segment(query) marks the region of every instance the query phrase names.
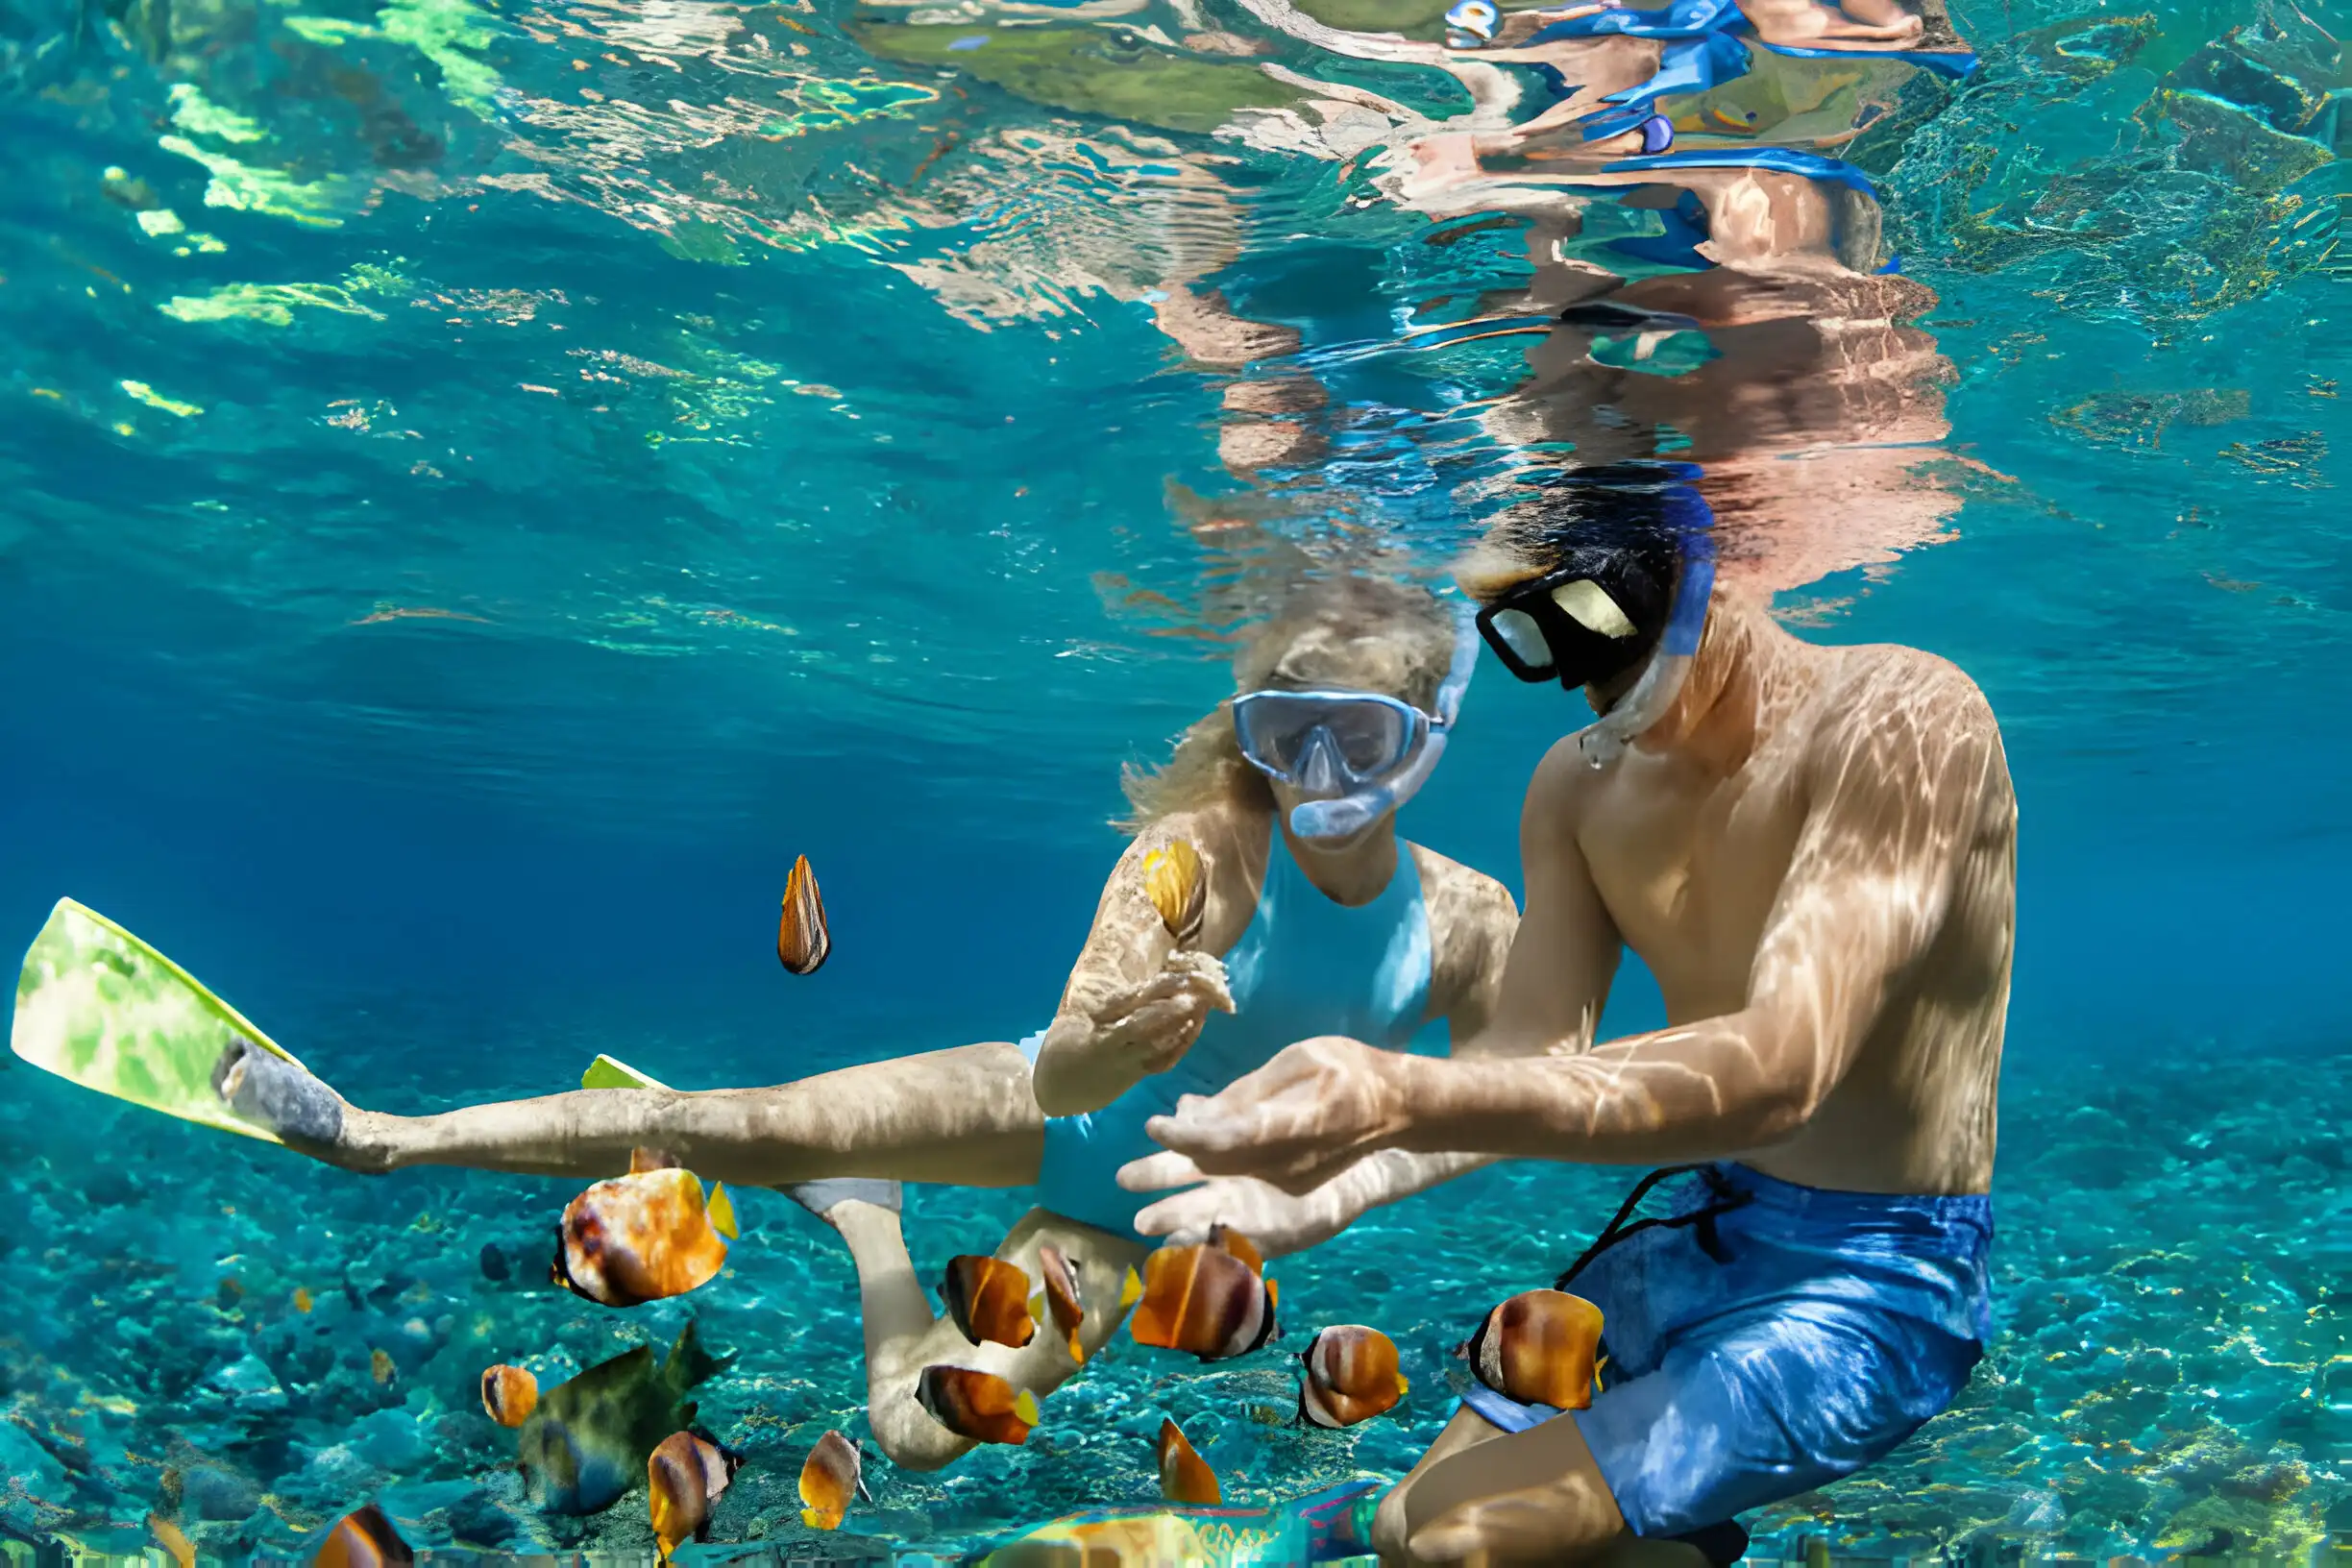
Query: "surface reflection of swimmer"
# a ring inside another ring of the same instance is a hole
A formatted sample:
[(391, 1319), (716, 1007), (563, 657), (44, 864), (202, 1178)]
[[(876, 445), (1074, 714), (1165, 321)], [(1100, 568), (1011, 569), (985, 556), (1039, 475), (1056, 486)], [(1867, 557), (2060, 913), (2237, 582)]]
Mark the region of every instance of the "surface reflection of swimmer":
[[(1214, 1182), (1157, 1202), (1115, 1186), (1119, 1167), (1152, 1151), (1142, 1127), (1187, 1091), (1218, 1090), (1296, 1038), (1334, 1031), (1401, 1048), (1430, 1020), (1445, 1019), (1455, 1039), (1482, 1038), (1517, 911), (1499, 883), (1398, 836), (1393, 813), (1433, 767), (1475, 654), (1476, 637), (1424, 588), (1359, 575), (1311, 583), (1248, 642), (1236, 663), (1239, 697), (1189, 729), (1164, 770), (1130, 782), (1139, 826), (1104, 890), (1093, 927), (1050, 1027), (1019, 1043), (984, 1043), (845, 1069), (778, 1088), (691, 1093), (603, 1089), (409, 1118), (359, 1110), (278, 1058), (254, 1054), (238, 1114), (278, 1126), (291, 1145), (358, 1171), (434, 1164), (595, 1179), (627, 1169), (635, 1146), (664, 1149), (705, 1179), (786, 1187), (841, 1233), (856, 1260), (864, 1303), (871, 1426), (894, 1462), (931, 1469), (971, 1447), (931, 1418), (914, 1397), (924, 1366), (975, 1365), (1042, 1394), (1077, 1369), (1064, 1342), (1044, 1333), (1021, 1349), (972, 1344), (933, 1312), (899, 1229), (898, 1181), (1041, 1188), (1040, 1202), (996, 1251), (1041, 1281), (1040, 1246), (1050, 1242), (1078, 1266), (1086, 1314), (1079, 1338), (1091, 1353), (1121, 1321), (1120, 1281), (1157, 1234), (1197, 1238), (1216, 1220), (1235, 1224), (1270, 1255), (1295, 1251), (1335, 1234), (1360, 1213), (1466, 1168), (1450, 1157), (1397, 1156), (1303, 1197), (1256, 1181)], [(1206, 855), (1210, 881), (1200, 935), (1180, 950), (1142, 887), (1144, 857), (1181, 837)]]
[[(1704, 503), (1663, 464), (1572, 472), (1503, 523), (1460, 573), (1499, 655), (1523, 678), (1583, 686), (1603, 720), (1554, 748), (1528, 790), (1521, 834), (1528, 900), (1492, 1027), (1497, 1049), (1443, 1063), (1390, 1056), (1340, 1038), (1298, 1042), (1217, 1096), (1187, 1100), (1150, 1129), (1168, 1147), (1128, 1180), (1245, 1175), (1313, 1190), (1364, 1160), (1428, 1150), (1610, 1164), (1683, 1162), (1673, 1224), (1606, 1235), (1561, 1281), (1603, 1308), (1606, 1387), (1569, 1420), (1479, 1385), (1379, 1517), (1384, 1561), (1566, 1561), (1600, 1553), (1624, 1536), (1684, 1540), (1720, 1563), (1740, 1554), (1734, 1514), (1814, 1488), (1874, 1460), (1957, 1395), (1988, 1334), (1989, 1187), (2014, 922), (2015, 805), (1995, 719), (1974, 684), (1946, 662), (1901, 647), (1818, 648), (1795, 640), (1739, 592), (1715, 593)], [(1624, 947), (1658, 978), (1668, 1027), (1603, 1044), (1592, 1037)]]

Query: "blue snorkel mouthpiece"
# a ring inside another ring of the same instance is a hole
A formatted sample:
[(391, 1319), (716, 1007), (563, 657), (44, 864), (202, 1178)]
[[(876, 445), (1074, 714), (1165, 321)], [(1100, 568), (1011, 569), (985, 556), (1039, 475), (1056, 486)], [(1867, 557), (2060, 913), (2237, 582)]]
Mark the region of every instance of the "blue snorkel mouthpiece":
[[(1427, 781), (1443, 753), (1463, 695), (1475, 671), (1481, 639), (1475, 625), (1475, 606), (1463, 604), (1457, 615), (1455, 646), (1448, 674), (1435, 698), (1425, 735), (1403, 764), (1378, 780), (1340, 795), (1304, 801), (1294, 807), (1288, 818), (1291, 833), (1306, 841), (1335, 841), (1352, 837), (1401, 807)], [(1311, 739), (1294, 782), (1302, 789), (1320, 790), (1337, 787), (1336, 769), (1330, 738), (1320, 734)]]

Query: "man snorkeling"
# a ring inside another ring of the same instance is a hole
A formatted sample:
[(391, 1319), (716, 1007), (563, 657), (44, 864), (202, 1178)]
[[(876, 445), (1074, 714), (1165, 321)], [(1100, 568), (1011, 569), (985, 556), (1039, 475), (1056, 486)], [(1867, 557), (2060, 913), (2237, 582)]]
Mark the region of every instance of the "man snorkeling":
[[(870, 1427), (894, 1463), (937, 1469), (973, 1446), (918, 1398), (926, 1367), (973, 1367), (1042, 1396), (1108, 1340), (1127, 1312), (1120, 1283), (1162, 1235), (1195, 1239), (1223, 1221), (1276, 1257), (1326, 1239), (1362, 1212), (1464, 1169), (1455, 1157), (1399, 1155), (1304, 1196), (1251, 1179), (1214, 1182), (1162, 1201), (1119, 1188), (1115, 1173), (1154, 1149), (1143, 1128), (1188, 1090), (1215, 1091), (1301, 1037), (1339, 1032), (1399, 1050), (1438, 1018), (1457, 1040), (1502, 1040), (1486, 1028), (1518, 911), (1500, 883), (1398, 836), (1394, 813), (1426, 780), (1441, 755), (1479, 647), (1471, 623), (1425, 588), (1377, 575), (1337, 573), (1307, 585), (1246, 640), (1236, 660), (1237, 697), (1190, 727), (1164, 769), (1128, 778), (1135, 836), (1106, 883), (1093, 925), (1050, 1027), (1018, 1043), (980, 1043), (851, 1067), (774, 1088), (684, 1093), (658, 1087), (592, 1090), (410, 1117), (359, 1109), (285, 1057), (239, 1040), (210, 1071), (225, 1114), (332, 1164), (372, 1173), (426, 1164), (600, 1180), (630, 1169), (635, 1149), (658, 1150), (708, 1181), (784, 1188), (842, 1235), (857, 1264), (865, 1318)], [(900, 1181), (1042, 1188), (995, 1254), (1041, 1281), (1047, 1245), (1070, 1267), (1084, 1310), (1074, 1339), (1039, 1332), (1021, 1348), (968, 1341), (953, 1319), (936, 1317), (900, 1229)], [(1197, 929), (1178, 938), (1145, 891), (1145, 862), (1182, 840), (1204, 868)]]
[[(1678, 1539), (1726, 1563), (1745, 1546), (1733, 1515), (1825, 1484), (1877, 1459), (1960, 1392), (1989, 1333), (1990, 1176), (2014, 929), (2016, 804), (1996, 721), (1979, 688), (1943, 659), (1898, 646), (1821, 648), (1796, 640), (1736, 592), (1714, 593), (1708, 510), (1672, 464), (1630, 463), (1573, 472), (1496, 530), (1458, 573), (1495, 654), (1520, 678), (1584, 688), (1601, 720), (1552, 749), (1530, 786), (1521, 825), (1527, 902), (1488, 1036), (1441, 1062), (1383, 1052), (1343, 1037), (1300, 1041), (1214, 1097), (1188, 1098), (1149, 1129), (1170, 1150), (1125, 1176), (1129, 1185), (1252, 1175), (1304, 1192), (1366, 1161), (1410, 1152), (1608, 1164), (1669, 1162), (1677, 1188), (1672, 1215), (1629, 1226), (1634, 1200), (1557, 1283), (1602, 1309), (1603, 1390), (1567, 1419), (1475, 1384), (1448, 1428), (1382, 1507), (1377, 1535), (1384, 1562), (1575, 1562), (1637, 1539)], [(1600, 1044), (1592, 1037), (1623, 948), (1640, 955), (1662, 987), (1668, 1027)]]

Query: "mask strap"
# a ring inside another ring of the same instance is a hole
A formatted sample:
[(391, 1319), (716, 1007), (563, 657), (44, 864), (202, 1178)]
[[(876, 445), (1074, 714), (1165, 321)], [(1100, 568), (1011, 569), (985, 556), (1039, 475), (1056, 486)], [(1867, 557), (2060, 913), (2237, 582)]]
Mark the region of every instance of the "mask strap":
[(1457, 717), (1460, 703), (1475, 672), (1482, 640), (1477, 628), (1478, 605), (1465, 600), (1456, 606), (1456, 640), (1449, 671), (1434, 698), (1432, 716), (1436, 727), (1450, 727)]
[(1678, 694), (1702, 641), (1715, 578), (1715, 547), (1711, 534), (1703, 529), (1713, 522), (1709, 513), (1705, 524), (1681, 535), (1681, 572), (1668, 624), (1633, 689), (1612, 710), (1580, 733), (1580, 749), (1595, 771), (1615, 760), (1631, 741), (1660, 720)]

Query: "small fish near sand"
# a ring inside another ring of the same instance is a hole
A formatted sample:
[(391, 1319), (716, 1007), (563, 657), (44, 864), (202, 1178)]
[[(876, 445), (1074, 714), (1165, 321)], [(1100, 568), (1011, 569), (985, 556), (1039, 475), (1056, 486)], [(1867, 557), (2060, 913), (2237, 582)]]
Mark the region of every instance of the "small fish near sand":
[(518, 1454), (527, 1495), (535, 1506), (570, 1515), (592, 1514), (611, 1506), (636, 1485), (653, 1450), (667, 1436), (693, 1426), (697, 1407), (685, 1395), (728, 1364), (704, 1351), (691, 1322), (658, 1366), (651, 1345), (640, 1345), (543, 1392), (535, 1409), (519, 1430)]
[(666, 1563), (683, 1541), (707, 1539), (713, 1507), (731, 1482), (742, 1462), (741, 1456), (725, 1449), (701, 1432), (680, 1431), (662, 1440), (648, 1458), (647, 1466), (649, 1514), (661, 1559)]
[(1591, 1301), (1554, 1289), (1535, 1289), (1513, 1296), (1494, 1309), (1461, 1350), (1482, 1384), (1514, 1401), (1570, 1410), (1588, 1409), (1594, 1395), (1603, 1313)]
[(1168, 932), (1180, 946), (1197, 937), (1205, 918), (1209, 879), (1202, 857), (1190, 842), (1179, 839), (1146, 856), (1141, 869), (1145, 891)]
[(1173, 1420), (1164, 1417), (1157, 1437), (1157, 1454), (1164, 1500), (1175, 1504), (1203, 1507), (1222, 1507), (1221, 1486), (1214, 1473), (1196, 1452)]
[(480, 1396), (485, 1412), (501, 1427), (520, 1428), (538, 1405), (539, 1391), (535, 1376), (527, 1369), (502, 1363), (486, 1368), (480, 1379)]
[(1148, 1256), (1142, 1277), (1128, 1270), (1121, 1302), (1134, 1304), (1131, 1331), (1138, 1343), (1188, 1353), (1207, 1362), (1239, 1356), (1262, 1347), (1276, 1332), (1277, 1286), (1262, 1277), (1262, 1260), (1256, 1246), (1237, 1233), (1218, 1225), (1204, 1244), (1163, 1247)]
[(184, 1532), (174, 1523), (158, 1513), (147, 1514), (146, 1522), (152, 1537), (178, 1568), (194, 1568), (196, 1557), (194, 1546)]
[(1380, 1331), (1361, 1325), (1338, 1325), (1320, 1330), (1302, 1357), (1305, 1370), (1301, 1380), (1299, 1416), (1304, 1424), (1332, 1429), (1353, 1426), (1391, 1409), (1409, 1390), (1408, 1380), (1401, 1374), (1397, 1348), (1392, 1340)]
[(1020, 1445), (1040, 1421), (1036, 1398), (1026, 1389), (1017, 1391), (1004, 1378), (974, 1369), (937, 1364), (924, 1368), (918, 1383), (917, 1402), (952, 1433), (981, 1442)]
[(973, 1343), (992, 1342), (1017, 1349), (1028, 1345), (1038, 1327), (1030, 1307), (1031, 1291), (1027, 1274), (1017, 1264), (991, 1257), (959, 1254), (946, 1263), (940, 1290), (949, 1315), (966, 1339)]
[[(1041, 1300), (1057, 1331), (1065, 1335), (1072, 1360), (1082, 1366), (1087, 1359), (1080, 1334), (1085, 1311), (1078, 1270), (1060, 1249), (1051, 1243), (1041, 1243), (1039, 1250), (1040, 1270), (1043, 1278)], [(1035, 1300), (1031, 1308), (1033, 1315), (1040, 1315)]]
[(551, 1280), (574, 1293), (610, 1307), (626, 1308), (685, 1293), (715, 1278), (727, 1258), (727, 1241), (739, 1235), (731, 1202), (722, 1184), (713, 1184), (706, 1198), (698, 1179), (653, 1151), (638, 1150), (629, 1174), (595, 1184), (571, 1202), (560, 1220)]
[(335, 1526), (313, 1560), (312, 1568), (379, 1568), (414, 1563), (414, 1554), (378, 1506), (370, 1504), (342, 1518)]
[(806, 855), (798, 856), (787, 879), (780, 916), (776, 948), (779, 961), (790, 973), (802, 976), (813, 974), (825, 963), (830, 951), (829, 928), (820, 890)]
[(807, 1528), (827, 1531), (840, 1529), (853, 1496), (873, 1502), (862, 1477), (862, 1449), (838, 1431), (828, 1430), (820, 1439), (804, 1461), (799, 1480), (799, 1494), (804, 1507), (800, 1517)]

